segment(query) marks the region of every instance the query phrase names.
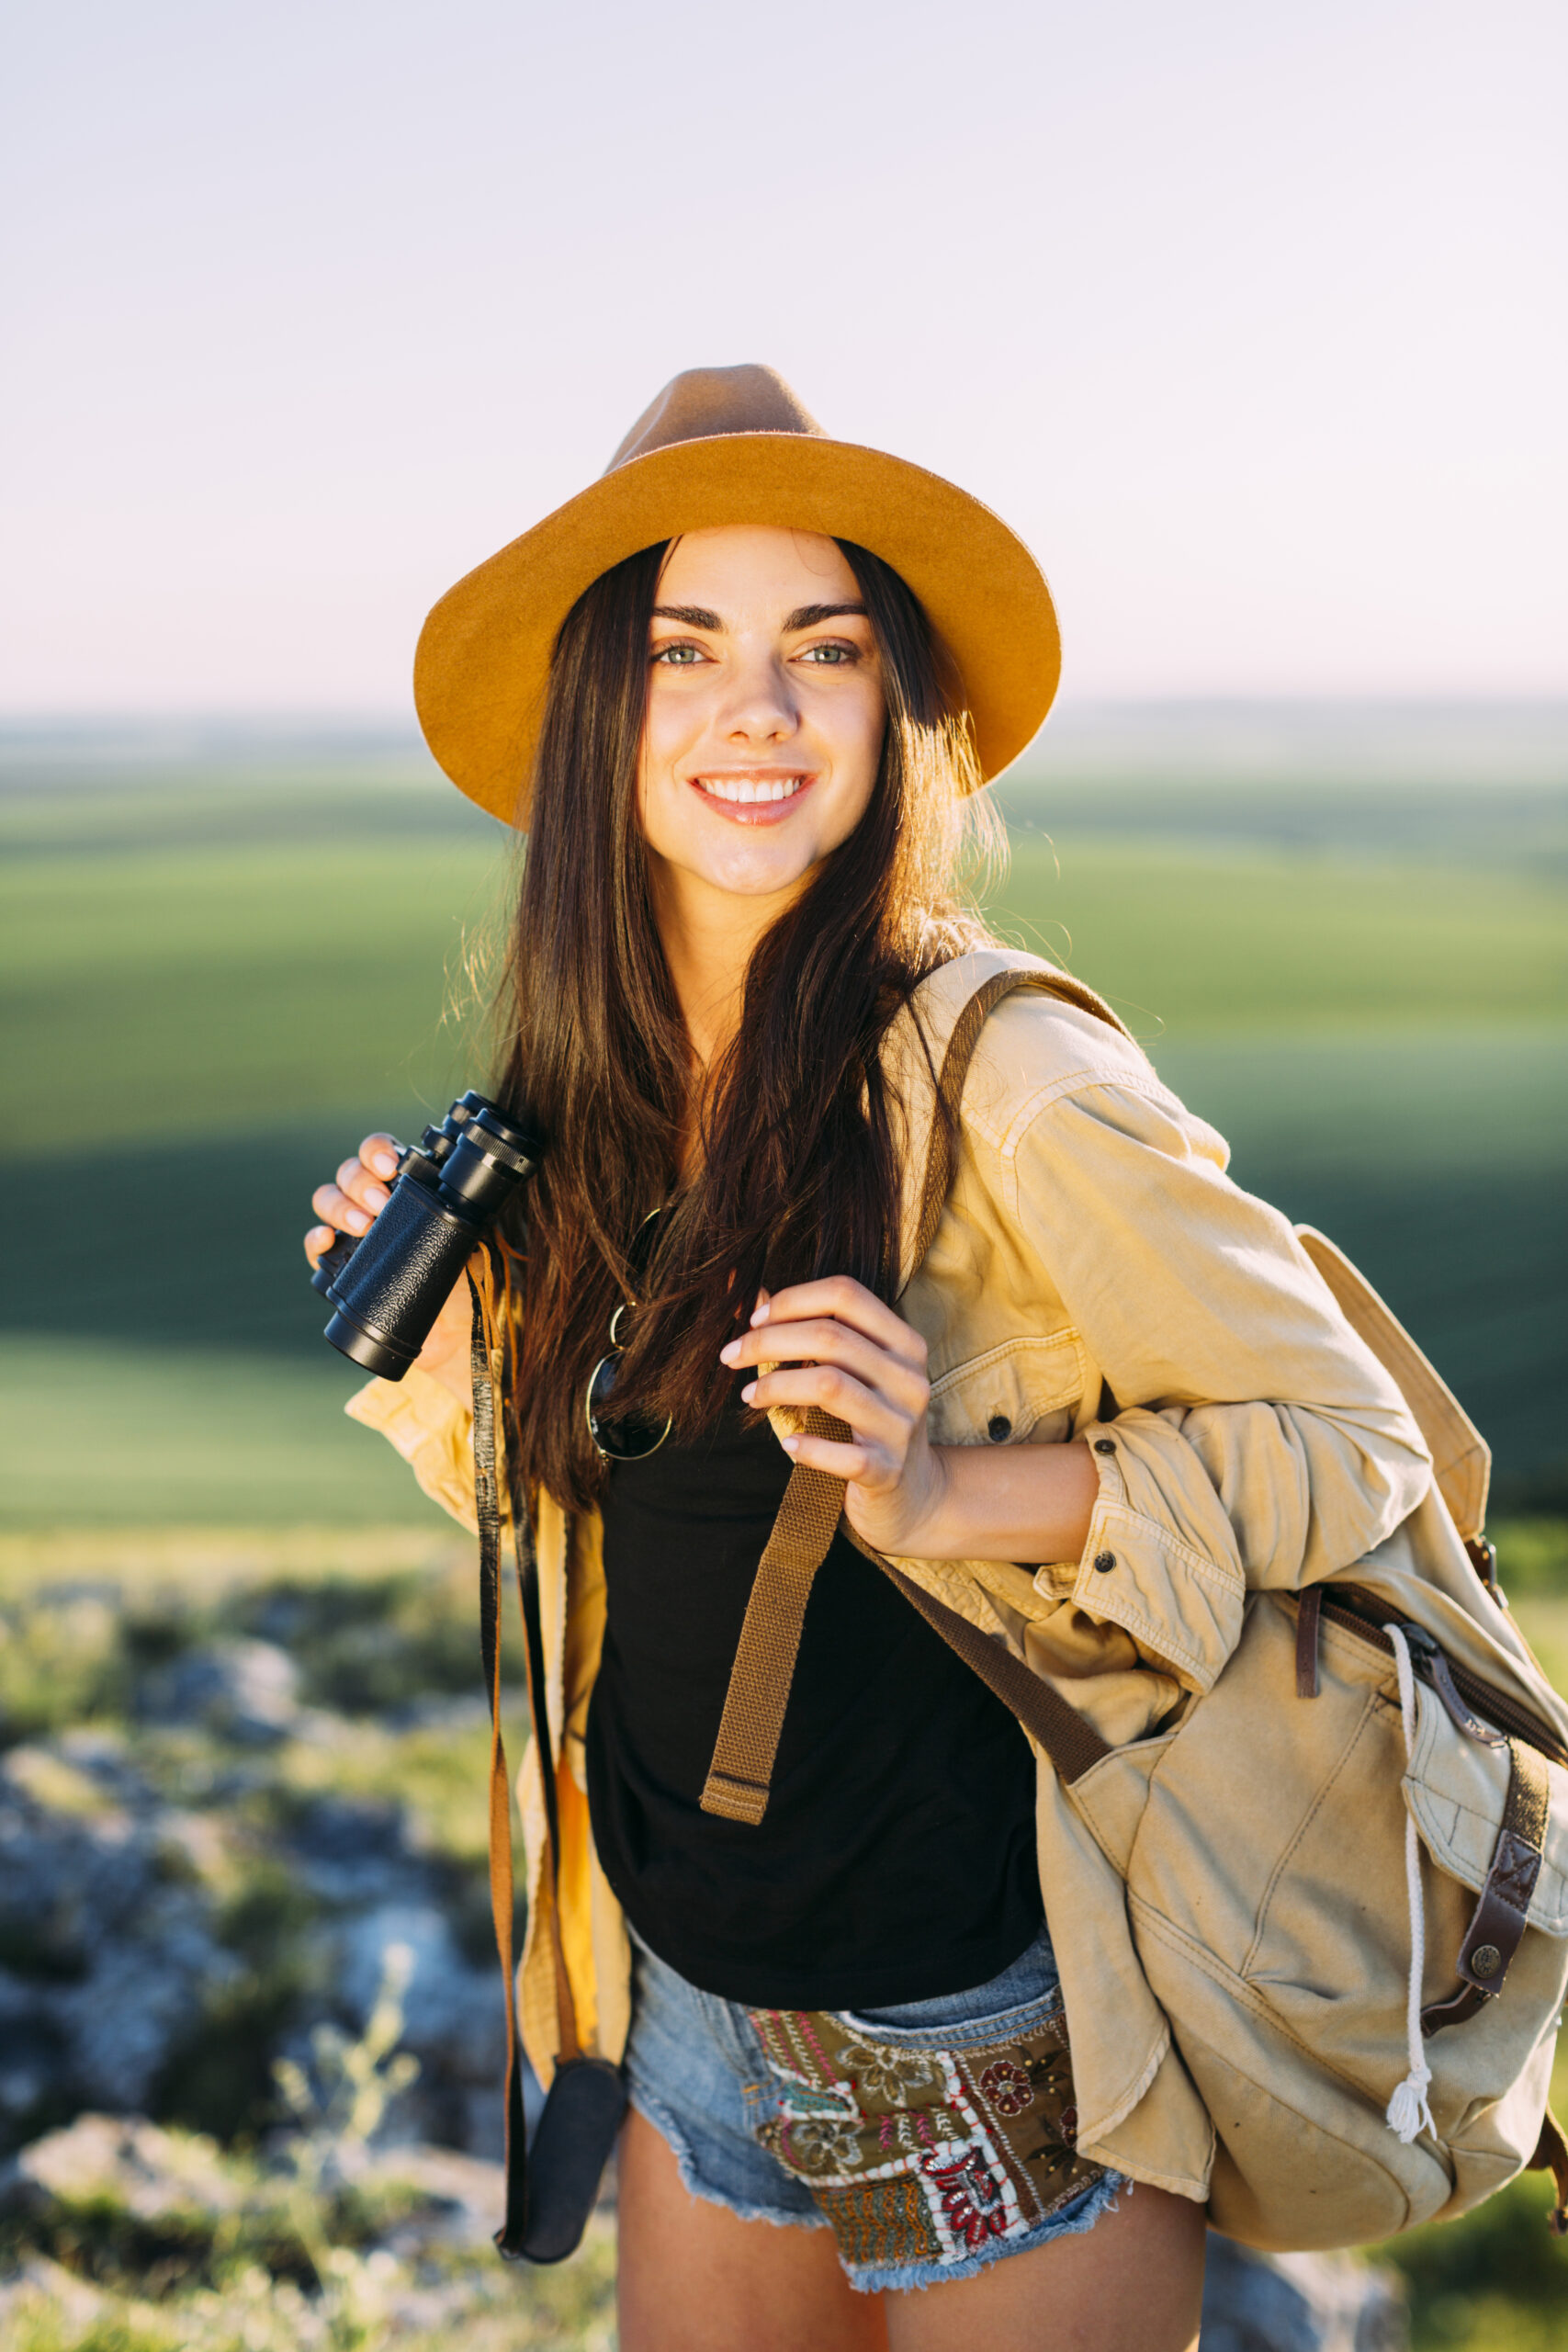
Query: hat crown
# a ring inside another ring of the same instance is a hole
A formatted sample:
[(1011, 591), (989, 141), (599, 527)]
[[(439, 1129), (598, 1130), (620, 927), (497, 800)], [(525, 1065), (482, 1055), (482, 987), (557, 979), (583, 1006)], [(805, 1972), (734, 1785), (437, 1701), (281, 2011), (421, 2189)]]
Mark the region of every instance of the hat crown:
[(750, 363), (728, 367), (685, 369), (666, 385), (631, 427), (605, 469), (606, 475), (635, 458), (674, 444), (725, 435), (750, 433), (788, 433), (824, 437), (823, 429), (775, 368)]

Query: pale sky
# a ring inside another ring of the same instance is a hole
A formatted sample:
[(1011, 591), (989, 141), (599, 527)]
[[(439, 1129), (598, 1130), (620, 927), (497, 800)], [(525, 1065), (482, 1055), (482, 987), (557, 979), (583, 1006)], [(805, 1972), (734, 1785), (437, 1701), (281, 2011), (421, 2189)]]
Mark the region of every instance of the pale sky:
[(1311, 8), (1222, 0), (835, 0), (828, 8), (637, 6), (608, 0), (34, 0), (13, 12), (1, 59), (6, 364), (0, 396), (0, 710), (408, 710), (412, 647), (425, 608), (460, 573), (598, 473), (630, 420), (680, 367), (761, 358), (780, 367), (831, 432), (891, 448), (950, 475), (997, 507), (1041, 555), (1063, 614), (1067, 695), (1537, 695), (1568, 688), (1567, 9), (1549, 0), (1315, 0)]

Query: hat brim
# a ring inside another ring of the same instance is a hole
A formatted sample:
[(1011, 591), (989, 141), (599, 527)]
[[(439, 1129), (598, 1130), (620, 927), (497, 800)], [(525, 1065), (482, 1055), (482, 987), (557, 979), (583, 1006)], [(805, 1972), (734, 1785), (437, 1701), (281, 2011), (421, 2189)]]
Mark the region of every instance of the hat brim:
[(596, 577), (645, 547), (697, 529), (761, 524), (803, 530), (861, 543), (890, 563), (916, 594), (957, 667), (972, 718), (981, 773), (987, 781), (1016, 759), (1045, 719), (1061, 671), (1059, 630), (1048, 584), (1030, 550), (987, 507), (941, 477), (874, 448), (799, 433), (755, 431), (678, 442), (621, 465), (460, 580), (430, 612), (415, 651), (414, 695), (420, 722), (435, 760), (459, 789), (502, 821), (525, 828), (532, 766), (555, 640), (572, 605)]

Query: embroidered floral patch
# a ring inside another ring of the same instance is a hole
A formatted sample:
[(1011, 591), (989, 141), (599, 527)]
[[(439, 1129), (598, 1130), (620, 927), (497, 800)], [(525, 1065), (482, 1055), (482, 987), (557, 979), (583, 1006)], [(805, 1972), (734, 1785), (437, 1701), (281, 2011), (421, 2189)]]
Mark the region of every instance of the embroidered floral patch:
[(992, 2241), (1021, 2237), (1093, 2186), (1104, 2169), (1078, 2156), (1074, 2143), (1077, 2123), (1065, 2020), (1059, 2003), (1023, 2033), (953, 2051), (888, 2041), (833, 2013), (750, 2009), (776, 2083), (776, 2104), (758, 2135), (786, 2168), (805, 2182), (835, 2231), (842, 2261), (853, 2267), (942, 2267), (968, 2259)]

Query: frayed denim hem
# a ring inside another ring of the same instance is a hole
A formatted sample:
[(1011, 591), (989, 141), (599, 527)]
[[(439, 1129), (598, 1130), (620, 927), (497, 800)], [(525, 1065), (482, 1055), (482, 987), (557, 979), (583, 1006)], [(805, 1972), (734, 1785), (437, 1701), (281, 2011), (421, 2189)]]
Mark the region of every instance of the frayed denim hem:
[(828, 2226), (827, 2217), (818, 2211), (794, 2211), (741, 2201), (706, 2184), (700, 2176), (684, 2136), (670, 2111), (636, 2086), (628, 2088), (628, 2103), (658, 2132), (675, 2157), (682, 2185), (693, 2198), (719, 2206), (745, 2222), (761, 2221), (776, 2226), (795, 2226), (812, 2230)]
[(927, 2289), (972, 2277), (1010, 2256), (1031, 2252), (1058, 2238), (1087, 2233), (1105, 2213), (1117, 2211), (1122, 2190), (1131, 2194), (1136, 2184), (1124, 2177), (1108, 2173), (1067, 2207), (1019, 2238), (988, 2241), (987, 2249), (950, 2263), (923, 2262), (888, 2267), (842, 2265), (849, 2284), (856, 2292), (872, 2293)]

